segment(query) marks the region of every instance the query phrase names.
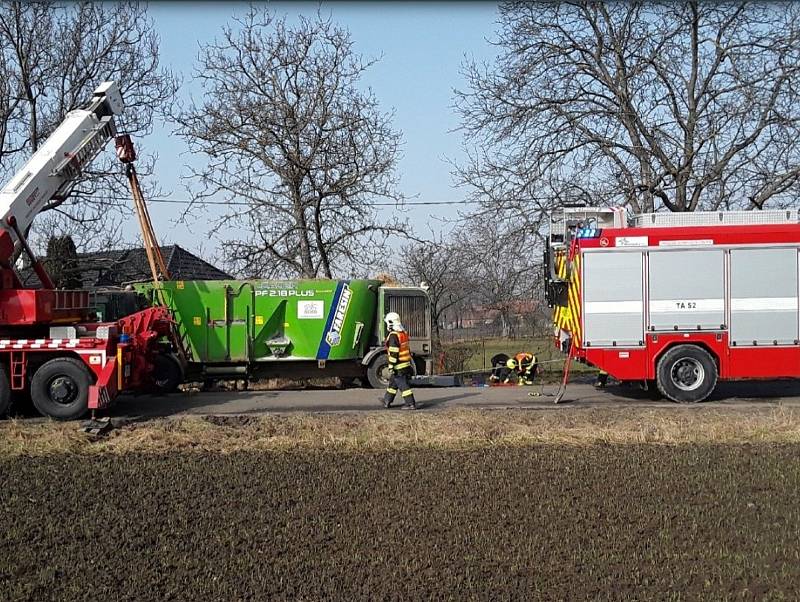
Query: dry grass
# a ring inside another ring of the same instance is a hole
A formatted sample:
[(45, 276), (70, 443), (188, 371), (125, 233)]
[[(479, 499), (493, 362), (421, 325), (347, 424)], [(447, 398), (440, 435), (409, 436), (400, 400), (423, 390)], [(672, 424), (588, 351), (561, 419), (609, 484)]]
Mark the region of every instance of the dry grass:
[(614, 409), (526, 411), (522, 410), (496, 411), (461, 410), (424, 414), (381, 413), (346, 415), (316, 414), (275, 415), (256, 417), (185, 417), (157, 420), (120, 426), (103, 439), (93, 439), (79, 432), (77, 423), (35, 423), (11, 420), (0, 424), (0, 456), (37, 455), (67, 453), (162, 453), (178, 451), (211, 451), (224, 453), (249, 450), (322, 449), (343, 450), (376, 450), (427, 447), (443, 449), (465, 449), (483, 446), (553, 444), (582, 445), (611, 444), (764, 443), (800, 443), (800, 409), (787, 408), (747, 409), (670, 408), (658, 409)]

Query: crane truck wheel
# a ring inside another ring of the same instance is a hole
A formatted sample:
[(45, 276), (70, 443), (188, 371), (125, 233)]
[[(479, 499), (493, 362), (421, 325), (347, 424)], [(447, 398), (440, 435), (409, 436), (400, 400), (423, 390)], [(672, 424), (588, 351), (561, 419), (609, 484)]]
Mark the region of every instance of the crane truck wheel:
[(88, 396), (91, 383), (91, 376), (87, 367), (80, 360), (69, 357), (57, 357), (42, 364), (35, 372), (31, 381), (31, 397), (34, 405), (41, 414), (58, 420), (74, 420), (83, 416), (88, 411)]
[(0, 364), (0, 418), (6, 416), (11, 406), (11, 390), (6, 368)]
[(695, 403), (705, 400), (713, 391), (717, 383), (718, 373), (716, 363), (711, 355), (704, 349), (695, 345), (679, 345), (668, 350), (660, 359), (657, 366), (657, 388), (664, 396), (672, 401), (682, 403)]
[(155, 394), (166, 394), (175, 392), (183, 382), (184, 378), (183, 370), (177, 357), (171, 354), (160, 354), (155, 357), (153, 364), (153, 375), (151, 392)]

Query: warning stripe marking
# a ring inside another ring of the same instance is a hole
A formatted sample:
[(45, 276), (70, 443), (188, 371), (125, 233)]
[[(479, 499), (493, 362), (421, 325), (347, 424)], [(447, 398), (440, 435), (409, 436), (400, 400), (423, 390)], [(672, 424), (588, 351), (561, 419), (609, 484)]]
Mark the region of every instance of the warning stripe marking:
[[(570, 327), (568, 314), (570, 309), (557, 305), (554, 308), (553, 320), (556, 326), (560, 329), (567, 331), (571, 330)], [(566, 275), (566, 257), (563, 252), (559, 252), (554, 259), (555, 263), (556, 273), (559, 279), (564, 280)]]
[(559, 328), (568, 332), (572, 335), (575, 346), (580, 347), (582, 337), (581, 326), (581, 264), (580, 255), (577, 251), (577, 247), (573, 244), (569, 256), (562, 251), (554, 257), (557, 276), (562, 280), (567, 280), (568, 264), (572, 263), (568, 285), (568, 303), (567, 307), (555, 306), (553, 316), (554, 324)]
[(0, 350), (9, 348), (14, 349), (38, 349), (46, 347), (50, 349), (65, 348), (74, 348), (79, 345), (80, 339), (41, 339), (31, 340), (27, 339), (9, 340), (10, 339), (0, 340)]
[(569, 297), (570, 311), (573, 323), (573, 334), (574, 344), (576, 348), (580, 348), (582, 340), (581, 317), (581, 257), (579, 252), (574, 247), (572, 262), (573, 266), (572, 273), (572, 278), (569, 288)]

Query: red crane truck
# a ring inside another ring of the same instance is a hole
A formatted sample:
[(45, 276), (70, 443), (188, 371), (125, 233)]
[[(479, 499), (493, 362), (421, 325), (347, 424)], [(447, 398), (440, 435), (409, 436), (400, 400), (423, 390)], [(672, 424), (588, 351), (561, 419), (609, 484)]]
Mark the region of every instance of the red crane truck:
[(621, 381), (638, 381), (657, 388), (666, 398), (678, 402), (699, 402), (710, 396), (719, 380), (795, 378), (800, 376), (799, 284), (800, 220), (797, 210), (641, 214), (630, 216), (621, 208), (567, 207), (552, 217), (546, 259), (546, 295), (553, 312), (557, 343), (566, 354), (605, 371)]
[[(82, 290), (57, 290), (49, 276), (28, 245), (26, 235), (35, 217), (52, 201), (67, 198), (83, 169), (116, 134), (114, 117), (123, 111), (123, 100), (115, 82), (106, 82), (97, 89), (86, 107), (71, 111), (55, 131), (0, 192), (0, 416), (7, 412), (13, 395), (29, 395), (38, 412), (56, 419), (76, 419), (88, 412), (107, 407), (120, 391), (138, 390), (153, 386), (163, 358), (160, 339), (172, 336), (172, 317), (162, 308), (146, 309), (115, 322), (98, 322), (91, 319), (90, 292)], [(42, 285), (39, 289), (24, 288), (13, 266), (19, 250), (27, 254)]]

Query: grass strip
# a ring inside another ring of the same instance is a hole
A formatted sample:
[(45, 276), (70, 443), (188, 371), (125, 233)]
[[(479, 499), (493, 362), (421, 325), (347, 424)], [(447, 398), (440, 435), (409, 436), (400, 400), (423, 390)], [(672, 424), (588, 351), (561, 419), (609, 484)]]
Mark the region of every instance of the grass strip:
[(309, 449), (358, 450), (411, 449), (415, 448), (458, 449), (503, 445), (566, 444), (571, 445), (624, 444), (800, 443), (800, 409), (785, 407), (753, 408), (715, 408), (697, 406), (653, 409), (635, 408), (596, 408), (584, 410), (561, 408), (546, 410), (450, 410), (433, 413), (378, 412), (361, 414), (318, 414), (308, 413), (256, 416), (192, 416), (167, 418), (120, 425), (106, 437), (95, 439), (80, 432), (77, 423), (38, 422), (10, 420), (0, 424), (0, 457), (31, 456), (58, 454), (89, 454), (166, 453), (176, 451), (204, 451), (225, 453), (241, 451)]

